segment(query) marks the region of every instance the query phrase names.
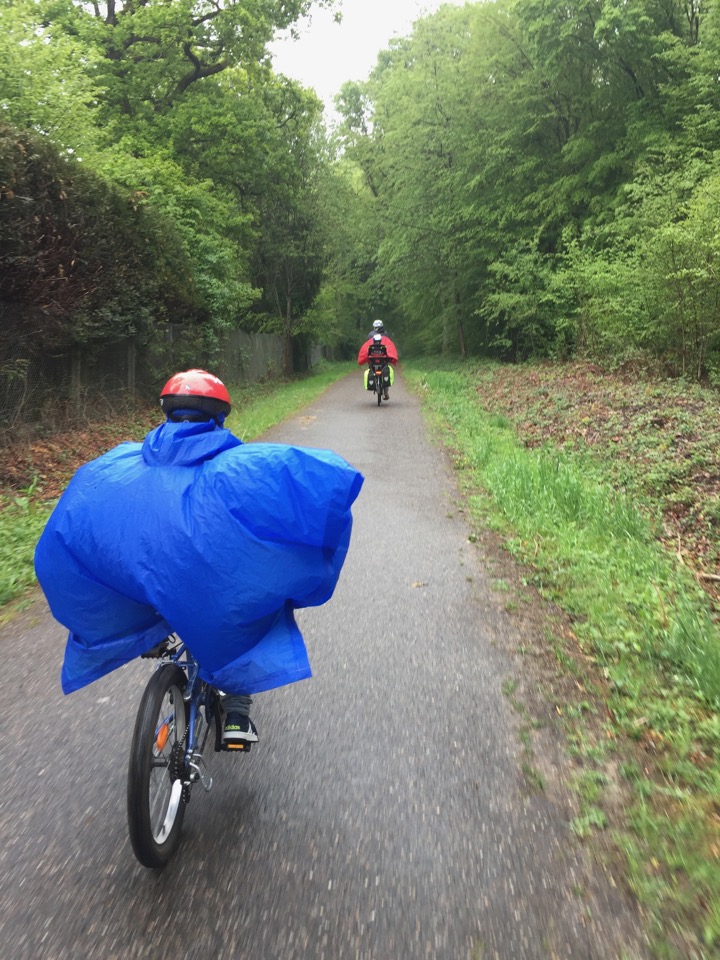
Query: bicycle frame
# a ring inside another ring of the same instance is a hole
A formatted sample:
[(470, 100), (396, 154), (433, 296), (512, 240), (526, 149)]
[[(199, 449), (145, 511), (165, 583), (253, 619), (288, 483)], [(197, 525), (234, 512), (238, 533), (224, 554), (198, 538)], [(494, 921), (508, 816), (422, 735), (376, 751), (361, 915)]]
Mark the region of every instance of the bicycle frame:
[[(179, 641), (180, 645), (170, 649), (157, 666), (160, 670), (165, 662), (174, 663), (187, 673), (187, 684), (183, 697), (188, 707), (187, 725), (183, 737), (186, 741), (184, 753), (184, 765), (187, 772), (187, 778), (183, 777), (183, 789), (188, 792), (192, 784), (199, 781), (208, 793), (213, 783), (211, 775), (199, 767), (204, 762), (203, 755), (206, 747), (211, 725), (207, 715), (214, 708), (213, 697), (217, 696), (217, 691), (199, 677), (199, 665), (183, 642)], [(203, 742), (198, 743), (200, 730)], [(219, 731), (216, 723), (216, 739)], [(202, 716), (201, 707), (205, 712), (205, 717)]]

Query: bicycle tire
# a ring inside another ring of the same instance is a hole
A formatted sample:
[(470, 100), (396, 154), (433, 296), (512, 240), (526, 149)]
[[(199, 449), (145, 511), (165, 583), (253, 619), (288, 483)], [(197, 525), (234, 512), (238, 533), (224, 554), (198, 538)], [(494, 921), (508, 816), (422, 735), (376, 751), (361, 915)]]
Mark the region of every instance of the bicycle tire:
[(187, 722), (187, 712), (183, 694), (187, 681), (186, 674), (176, 664), (168, 664), (159, 668), (152, 676), (143, 694), (136, 719), (129, 759), (127, 791), (128, 829), (133, 850), (141, 865), (150, 868), (160, 868), (168, 862), (178, 843), (185, 810), (181, 781), (172, 779), (170, 771), (170, 758), (173, 745), (183, 739)]

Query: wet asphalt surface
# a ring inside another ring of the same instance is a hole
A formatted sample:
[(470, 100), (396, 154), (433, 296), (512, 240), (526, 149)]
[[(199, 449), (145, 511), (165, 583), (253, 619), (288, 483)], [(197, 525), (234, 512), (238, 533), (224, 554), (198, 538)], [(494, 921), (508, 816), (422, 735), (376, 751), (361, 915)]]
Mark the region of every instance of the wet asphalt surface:
[[(125, 806), (126, 765), (135, 711), (152, 666), (140, 660), (66, 698), (58, 686), (64, 636), (39, 598), (25, 613), (0, 629), (3, 704), (0, 809), (0, 954), (1, 960), (219, 957), (255, 960), (558, 960), (589, 960), (639, 956), (626, 901), (584, 856), (568, 829), (569, 808), (554, 791), (529, 790), (522, 774), (518, 716), (503, 693), (503, 684), (519, 668), (510, 655), (513, 627), (468, 536), (448, 462), (429, 436), (417, 404), (398, 377), (389, 403), (378, 408), (355, 374), (332, 387), (320, 400), (267, 435), (270, 440), (334, 449), (362, 471), (367, 479), (355, 507), (352, 544), (338, 588), (328, 605), (299, 612), (314, 671), (313, 679), (257, 696), (252, 714), (262, 739), (249, 756), (212, 755), (213, 791), (193, 793), (177, 855), (163, 871), (147, 871), (135, 861), (127, 837)], [(597, 887), (592, 902), (579, 893)]]

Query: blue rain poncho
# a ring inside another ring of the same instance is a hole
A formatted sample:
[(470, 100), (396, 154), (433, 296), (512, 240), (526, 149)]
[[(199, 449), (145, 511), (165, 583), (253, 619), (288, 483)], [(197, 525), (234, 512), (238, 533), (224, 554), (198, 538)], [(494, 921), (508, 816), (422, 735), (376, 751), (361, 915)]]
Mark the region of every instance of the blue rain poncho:
[(333, 452), (275, 444), (245, 444), (213, 423), (165, 423), (147, 435), (143, 443), (124, 443), (78, 470), (52, 514), (34, 553), (36, 572), (54, 617), (69, 629), (61, 680), (65, 694), (74, 691), (146, 652), (172, 632), (177, 632), (199, 663), (201, 677), (226, 692), (252, 694), (311, 676), (305, 644), (294, 618), (294, 608), (324, 604), (334, 591), (349, 546), (352, 524), (351, 507), (362, 486), (363, 476)]

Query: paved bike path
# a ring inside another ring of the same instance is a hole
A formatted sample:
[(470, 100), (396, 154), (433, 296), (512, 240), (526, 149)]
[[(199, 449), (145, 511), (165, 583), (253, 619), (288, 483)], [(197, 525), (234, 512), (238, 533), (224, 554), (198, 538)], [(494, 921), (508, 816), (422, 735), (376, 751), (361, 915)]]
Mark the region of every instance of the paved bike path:
[[(64, 699), (57, 683), (64, 636), (39, 599), (21, 619), (0, 629), (5, 717), (1, 750), (5, 784), (0, 796), (0, 958), (189, 958), (215, 956), (248, 960), (603, 960), (640, 956), (627, 901), (607, 881), (591, 883), (593, 870), (567, 829), (570, 810), (559, 790), (531, 791), (523, 778), (518, 716), (501, 691), (518, 667), (510, 657), (513, 627), (467, 535), (451, 470), (439, 446), (431, 443), (417, 403), (398, 376), (388, 404), (378, 408), (356, 374), (338, 383), (302, 413), (269, 433), (266, 439), (334, 449), (361, 470), (367, 479), (356, 505), (352, 544), (338, 589), (328, 605), (299, 613), (310, 653), (314, 679), (258, 696), (253, 712), (262, 740), (249, 756), (213, 756), (214, 791), (194, 791), (177, 856), (163, 872), (144, 871), (133, 858), (125, 826), (125, 775), (134, 714), (150, 668), (140, 661)], [(579, 894), (591, 887), (599, 893), (591, 902)]]

